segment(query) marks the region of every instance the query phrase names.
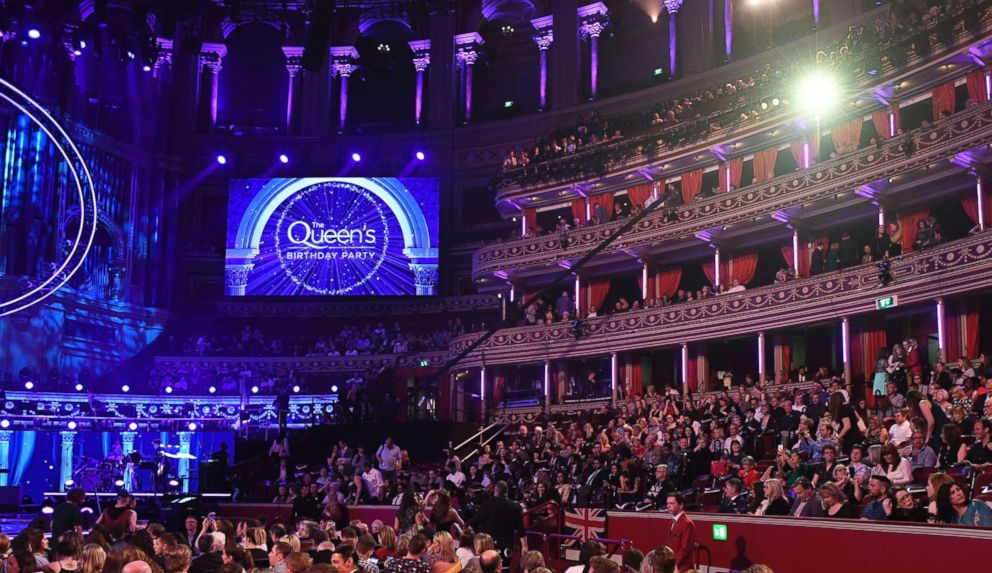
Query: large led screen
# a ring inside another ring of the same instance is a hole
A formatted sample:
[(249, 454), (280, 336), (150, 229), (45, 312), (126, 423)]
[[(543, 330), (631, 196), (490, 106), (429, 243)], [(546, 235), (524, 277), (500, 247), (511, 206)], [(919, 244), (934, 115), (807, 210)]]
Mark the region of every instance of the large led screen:
[(225, 266), (225, 293), (234, 296), (383, 296), (436, 294), (438, 251), (438, 183), (432, 178), (333, 178), (281, 178), (232, 180), (230, 189)]

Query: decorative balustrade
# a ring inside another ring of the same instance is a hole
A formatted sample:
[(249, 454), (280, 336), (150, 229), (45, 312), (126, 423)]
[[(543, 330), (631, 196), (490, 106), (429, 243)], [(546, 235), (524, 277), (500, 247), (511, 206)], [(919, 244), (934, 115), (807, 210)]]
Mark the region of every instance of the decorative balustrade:
[[(582, 337), (575, 338), (571, 322), (502, 329), (459, 363), (459, 367), (535, 362), (567, 356), (572, 357), (604, 355), (615, 352), (662, 347), (798, 326), (832, 317), (852, 316), (874, 311), (876, 298), (897, 296), (903, 306), (985, 288), (992, 282), (992, 232), (986, 232), (929, 250), (912, 253), (893, 259), (891, 270), (894, 280), (888, 287), (881, 287), (875, 264), (861, 265), (841, 271), (675, 305), (587, 319)], [(482, 334), (473, 333), (453, 339), (450, 349), (453, 355), (465, 349)], [(987, 117), (992, 108), (985, 108), (979, 115)]]
[(443, 364), (448, 354), (447, 350), (398, 354), (361, 355), (351, 356), (314, 356), (292, 357), (223, 357), (155, 356), (155, 364), (160, 367), (189, 368), (204, 367), (239, 367), (246, 366), (254, 370), (272, 371), (278, 369), (293, 370), (298, 373), (321, 372), (361, 372), (389, 368), (437, 367)]
[(218, 310), (221, 315), (239, 317), (328, 317), (387, 316), (445, 314), (466, 313), (497, 310), (501, 308), (501, 301), (493, 295), (487, 294), (444, 297), (428, 297), (412, 299), (325, 303), (278, 302), (274, 301), (257, 302), (249, 301), (226, 301), (218, 303)]
[[(992, 142), (992, 103), (986, 102), (935, 123), (928, 128), (911, 132), (915, 150), (909, 154), (900, 149), (905, 137), (891, 138), (878, 147), (870, 147), (818, 164), (814, 167), (734, 191), (695, 201), (678, 207), (678, 222), (667, 222), (666, 213), (656, 212), (648, 215), (603, 253), (628, 252), (667, 240), (716, 227), (751, 221), (779, 210), (791, 208), (846, 192), (865, 184), (952, 157), (958, 153)], [(561, 259), (578, 259), (604, 241), (626, 222), (615, 222), (573, 230), (569, 235), (568, 246), (562, 249), (558, 235), (529, 238), (481, 248), (473, 257), (473, 278), (491, 277), (499, 271), (541, 266), (556, 267)]]

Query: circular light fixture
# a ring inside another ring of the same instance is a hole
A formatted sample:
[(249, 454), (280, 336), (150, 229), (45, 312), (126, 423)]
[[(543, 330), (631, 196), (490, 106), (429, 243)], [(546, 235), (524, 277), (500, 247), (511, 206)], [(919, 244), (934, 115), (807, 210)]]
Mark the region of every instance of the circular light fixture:
[(425, 155), (423, 151), (417, 151), (415, 155), (415, 156), (418, 161), (422, 161), (425, 160)]
[(294, 385), (292, 389), (294, 393), (299, 393), (300, 391), (300, 386), (298, 385)]
[(216, 393), (216, 387), (214, 386), (210, 386), (209, 389), (209, 393), (213, 394)]
[(129, 423), (128, 427), (130, 431), (136, 431), (138, 428), (138, 426), (136, 422), (133, 422)]
[(188, 427), (189, 431), (195, 431), (197, 428), (197, 424), (194, 422), (190, 422), (187, 427)]
[(11, 424), (9, 420), (7, 419), (2, 419), (4, 420), (0, 420), (0, 428), (8, 428)]
[(41, 37), (41, 33), (38, 29), (34, 28), (32, 28), (27, 31), (27, 36), (32, 39), (38, 39)]
[(352, 161), (356, 162), (360, 162), (362, 160), (362, 156), (357, 152), (353, 152), (351, 156)]
[(78, 391), (82, 391), (84, 388), (82, 384), (81, 383), (77, 383), (75, 386), (75, 390)]
[(338, 391), (338, 386), (336, 385), (332, 385), (331, 388), (331, 392), (333, 393), (337, 393)]
[(71, 430), (75, 430), (77, 427), (77, 423), (74, 421), (69, 421), (67, 425), (68, 429)]
[(223, 155), (221, 154), (216, 156), (216, 160), (218, 164), (223, 165), (227, 164), (227, 158)]
[(130, 391), (130, 387), (126, 384), (121, 387), (122, 392), (127, 393)]
[(251, 388), (251, 392), (257, 394), (259, 391), (259, 387), (256, 385)]
[(280, 154), (279, 157), (279, 161), (283, 164), (287, 164), (289, 161), (289, 157), (285, 154)]
[(34, 383), (31, 381), (27, 381), (25, 384), (25, 388), (28, 390), (32, 390), (34, 387)]
[(173, 387), (169, 386), (166, 386), (165, 388), (165, 392), (168, 394), (172, 394), (173, 392)]

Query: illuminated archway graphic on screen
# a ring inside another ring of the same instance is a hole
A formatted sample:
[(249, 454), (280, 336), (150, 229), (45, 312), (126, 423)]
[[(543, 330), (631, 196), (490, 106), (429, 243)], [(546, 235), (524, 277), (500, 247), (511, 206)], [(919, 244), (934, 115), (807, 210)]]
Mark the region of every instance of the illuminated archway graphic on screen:
[(436, 293), (437, 271), (437, 183), (431, 179), (362, 178), (301, 178), (297, 179), (240, 180), (232, 181), (229, 213), (224, 292), (229, 295), (321, 296), (358, 295), (430, 295)]

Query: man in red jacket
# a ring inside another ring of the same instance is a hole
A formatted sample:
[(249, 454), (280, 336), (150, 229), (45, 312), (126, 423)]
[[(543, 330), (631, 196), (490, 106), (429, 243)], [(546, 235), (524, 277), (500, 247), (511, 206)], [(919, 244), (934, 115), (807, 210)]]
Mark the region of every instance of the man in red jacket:
[(674, 517), (666, 545), (674, 551), (678, 571), (687, 571), (693, 568), (694, 554), (696, 544), (695, 539), (695, 524), (684, 511), (684, 495), (680, 492), (671, 492), (667, 498), (667, 510)]

